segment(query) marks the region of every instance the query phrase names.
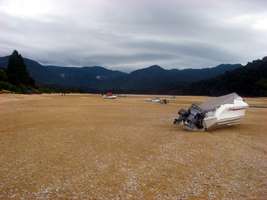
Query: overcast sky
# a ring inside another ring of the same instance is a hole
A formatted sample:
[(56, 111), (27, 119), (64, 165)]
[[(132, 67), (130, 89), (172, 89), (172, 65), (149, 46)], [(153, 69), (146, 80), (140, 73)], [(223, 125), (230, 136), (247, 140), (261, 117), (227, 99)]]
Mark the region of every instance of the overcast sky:
[(267, 0), (261, 0), (126, 0), (0, 0), (0, 56), (7, 56), (13, 49), (17, 49), (23, 56), (31, 58), (45, 64), (52, 64), (72, 66), (85, 66), (100, 65), (115, 69), (127, 70), (145, 67), (154, 64), (158, 64), (166, 68), (192, 68), (209, 67), (224, 63), (245, 63), (251, 60), (267, 56)]

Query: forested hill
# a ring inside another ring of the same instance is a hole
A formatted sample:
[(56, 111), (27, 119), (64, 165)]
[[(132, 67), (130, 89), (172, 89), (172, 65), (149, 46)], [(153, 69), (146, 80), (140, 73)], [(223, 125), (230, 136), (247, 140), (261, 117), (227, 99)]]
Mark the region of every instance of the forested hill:
[(232, 92), (236, 92), (243, 96), (267, 96), (267, 57), (264, 57), (263, 59), (250, 62), (245, 66), (223, 74), (214, 78), (196, 82), (187, 87), (183, 90), (182, 94), (206, 95), (216, 96)]

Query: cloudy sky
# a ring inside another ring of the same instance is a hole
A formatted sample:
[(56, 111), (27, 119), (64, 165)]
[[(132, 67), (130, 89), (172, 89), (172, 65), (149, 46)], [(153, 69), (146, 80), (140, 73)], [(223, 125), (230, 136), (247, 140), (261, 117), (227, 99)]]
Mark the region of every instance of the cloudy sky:
[(155, 0), (0, 0), (0, 56), (8, 55), (13, 49), (17, 49), (23, 56), (31, 58), (45, 64), (52, 64), (72, 66), (83, 66), (100, 65), (115, 69), (122, 69), (126, 71), (151, 65), (158, 64), (166, 68), (190, 68), (210, 67), (222, 63), (245, 63), (251, 60), (267, 56), (267, 0)]

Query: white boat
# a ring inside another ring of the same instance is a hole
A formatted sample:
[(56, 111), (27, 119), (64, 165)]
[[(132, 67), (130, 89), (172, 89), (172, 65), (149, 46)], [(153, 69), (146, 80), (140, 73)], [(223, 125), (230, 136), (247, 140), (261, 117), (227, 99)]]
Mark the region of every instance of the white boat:
[(188, 110), (181, 109), (178, 113), (179, 114), (178, 118), (174, 120), (174, 124), (178, 124), (182, 123), (186, 129), (193, 130), (206, 130), (214, 127), (221, 126), (229, 126), (239, 124), (241, 120), (245, 115), (245, 112), (248, 107), (248, 103), (244, 102), (243, 98), (235, 93), (213, 98), (203, 103), (198, 105), (192, 104)]
[(157, 97), (152, 99), (151, 98), (151, 102), (156, 103), (160, 103), (161, 101), (161, 99)]
[(148, 99), (146, 101), (154, 103), (166, 104), (169, 103), (169, 100), (164, 98), (154, 97), (156, 98)]
[(104, 96), (103, 94), (103, 98), (106, 99), (115, 99), (118, 97), (111, 92), (107, 92)]
[(103, 98), (106, 99), (116, 99), (118, 97), (115, 95), (104, 95)]

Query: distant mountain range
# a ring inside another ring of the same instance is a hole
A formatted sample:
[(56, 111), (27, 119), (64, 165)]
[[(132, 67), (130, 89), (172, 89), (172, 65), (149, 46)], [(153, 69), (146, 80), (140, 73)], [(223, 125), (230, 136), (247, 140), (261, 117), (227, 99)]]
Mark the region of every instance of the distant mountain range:
[[(104, 92), (108, 91), (134, 93), (164, 93), (166, 94), (179, 93), (185, 89), (182, 89), (194, 82), (200, 81), (216, 77), (225, 73), (242, 68), (242, 65), (238, 64), (223, 64), (212, 68), (192, 69), (182, 69), (184, 70), (173, 69), (167, 70), (157, 65), (155, 65), (142, 69), (137, 70), (130, 73), (126, 73), (119, 71), (110, 70), (103, 67), (96, 66), (90, 67), (73, 67), (51, 66), (45, 66), (31, 59), (23, 58), (30, 74), (34, 79), (38, 85), (52, 87), (74, 89), (78, 89), (87, 92)], [(6, 57), (0, 57), (0, 68), (6, 68), (8, 60), (8, 56)]]

